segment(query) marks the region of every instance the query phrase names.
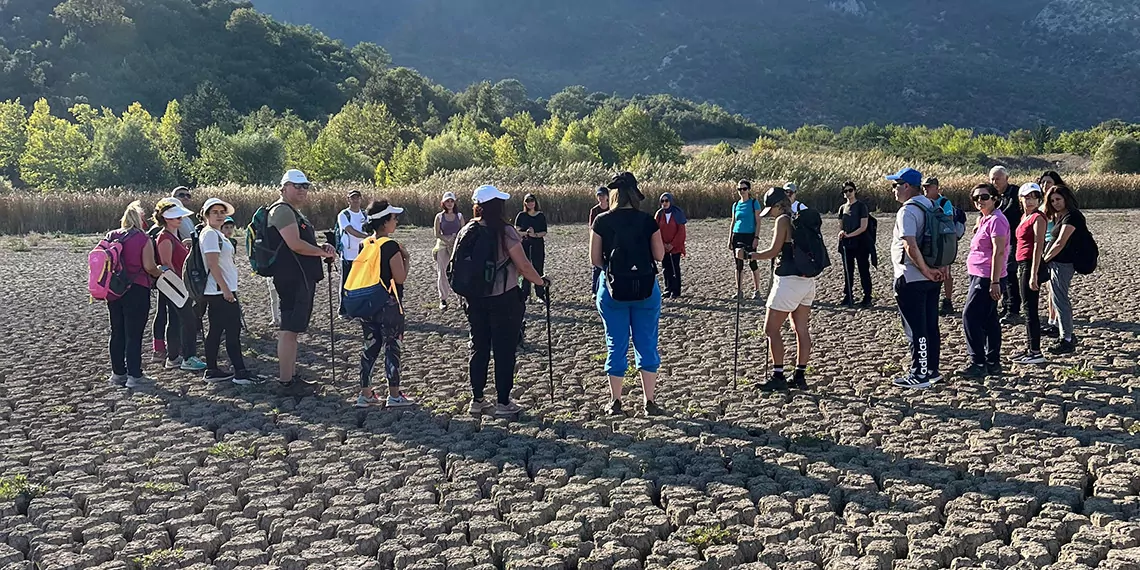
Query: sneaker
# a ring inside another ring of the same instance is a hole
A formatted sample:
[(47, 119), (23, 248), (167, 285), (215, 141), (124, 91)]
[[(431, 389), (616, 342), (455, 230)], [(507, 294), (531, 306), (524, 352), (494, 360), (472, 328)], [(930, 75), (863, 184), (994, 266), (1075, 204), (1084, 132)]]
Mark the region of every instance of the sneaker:
[(801, 390), (808, 390), (808, 384), (806, 380), (806, 373), (798, 370), (793, 373), (793, 377), (791, 387)]
[(1060, 337), (1060, 333), (1058, 327), (1054, 325), (1048, 325), (1048, 324), (1041, 327), (1041, 334), (1046, 337), (1056, 339)]
[(152, 354), (152, 360), (157, 361), (163, 361), (167, 359), (167, 353), (165, 349), (160, 350), (154, 350)]
[(873, 301), (870, 297), (866, 297), (857, 305), (861, 308), (869, 308), (873, 307)]
[(1075, 347), (1073, 341), (1069, 340), (1061, 340), (1048, 349), (1051, 354), (1069, 354), (1075, 352)]
[(184, 359), (179, 369), (186, 371), (197, 372), (205, 370), (207, 367), (206, 363), (195, 356), (191, 356), (191, 357)]
[(609, 405), (602, 409), (609, 415), (614, 416), (620, 416), (624, 415), (621, 400), (616, 399), (610, 401)]
[(441, 301), (439, 304), (439, 308), (441, 311), (445, 311), (448, 307), (448, 303), (445, 301)]
[(468, 409), (469, 413), (474, 415), (493, 414), (495, 410), (496, 406), (495, 402), (485, 398), (483, 401), (472, 399)]
[(969, 366), (957, 372), (957, 376), (968, 379), (984, 379), (988, 374), (988, 370), (986, 365), (982, 364), (970, 364)]
[(658, 405), (655, 401), (646, 401), (644, 405), (644, 412), (646, 417), (662, 416), (665, 415), (665, 410)]
[(767, 382), (759, 386), (759, 389), (764, 392), (785, 391), (789, 388), (785, 376), (781, 373), (773, 373), (771, 379)]
[(392, 408), (407, 407), (415, 405), (414, 400), (408, 398), (401, 393), (397, 396), (388, 396), (385, 405), (388, 408)]
[(508, 404), (496, 404), (494, 413), (495, 417), (516, 417), (521, 413), (522, 409), (518, 404), (511, 400)]
[(1011, 313), (1006, 315), (999, 320), (1002, 325), (1015, 325), (1020, 324), (1023, 320), (1019, 314)]
[(1015, 364), (1020, 365), (1041, 365), (1046, 363), (1046, 360), (1042, 353), (1038, 352), (1034, 353), (1028, 352), (1014, 357), (1011, 361)]
[(854, 305), (854, 300), (850, 297), (845, 297), (840, 301), (840, 306), (847, 307), (853, 307)]
[(129, 375), (124, 385), (128, 388), (134, 388), (143, 386), (148, 384), (152, 384), (156, 381), (144, 374), (139, 377), (130, 377)]
[(233, 384), (244, 386), (255, 385), (260, 385), (265, 383), (264, 379), (257, 375), (252, 374), (246, 370), (241, 370), (235, 372), (232, 379)]
[(235, 375), (216, 369), (208, 370), (204, 373), (203, 380), (207, 383), (218, 383), (232, 380)]
[(1000, 377), (1004, 375), (1004, 370), (1003, 366), (999, 363), (987, 363), (985, 367), (986, 369), (986, 377)]
[(952, 300), (947, 298), (943, 298), (941, 302), (941, 307), (939, 313), (940, 316), (951, 316), (956, 314), (953, 304)]
[(172, 370), (180, 368), (184, 360), (180, 357), (174, 359), (166, 358), (164, 368), (167, 370)]
[(367, 408), (381, 405), (382, 401), (374, 393), (370, 396), (358, 395), (354, 405), (355, 408)]
[(921, 378), (911, 374), (907, 374), (907, 375), (899, 378), (893, 379), (892, 383), (896, 386), (904, 388), (917, 389), (925, 389), (931, 387), (932, 383), (929, 378)]
[(752, 295), (752, 299), (754, 300), (758, 300), (763, 298), (760, 291), (759, 290), (755, 290)]
[(116, 374), (112, 373), (108, 380), (110, 384), (121, 386), (125, 385), (128, 380), (128, 376), (125, 374)]
[(943, 376), (938, 372), (934, 372), (927, 376), (926, 379), (931, 385), (933, 385), (943, 380)]

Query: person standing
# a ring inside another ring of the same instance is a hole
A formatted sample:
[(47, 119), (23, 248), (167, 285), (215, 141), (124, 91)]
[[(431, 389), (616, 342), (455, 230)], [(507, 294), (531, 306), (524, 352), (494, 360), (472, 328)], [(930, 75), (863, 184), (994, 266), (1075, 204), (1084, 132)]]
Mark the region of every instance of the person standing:
[[(941, 194), (939, 179), (935, 177), (927, 177), (923, 183), (924, 195), (934, 203), (935, 207), (940, 208), (946, 216), (953, 220), (955, 215), (954, 207), (949, 198)], [(956, 314), (953, 304), (954, 279), (952, 270), (945, 272), (945, 278), (943, 282), (943, 296), (939, 313), (940, 316), (950, 316)]]
[[(763, 391), (781, 391), (789, 389), (784, 372), (785, 348), (781, 329), (790, 316), (796, 339), (796, 365), (793, 375), (793, 386), (799, 389), (807, 390), (806, 371), (812, 346), (812, 341), (809, 328), (811, 308), (816, 294), (816, 278), (801, 275), (793, 259), (792, 202), (784, 188), (771, 188), (764, 197), (764, 208), (760, 215), (774, 217), (773, 239), (769, 248), (761, 252), (746, 253), (750, 259), (775, 260), (773, 284), (767, 302), (765, 329), (773, 363), (772, 377), (758, 388)], [(738, 248), (736, 254), (739, 259), (746, 255), (744, 248)]]
[[(182, 242), (184, 247), (188, 249), (195, 232), (195, 223), (193, 219), (192, 195), (190, 190), (184, 186), (178, 186), (171, 193), (171, 197), (179, 206), (187, 209), (192, 214), (182, 218), (175, 234), (178, 240)], [(153, 336), (152, 346), (154, 360), (168, 358), (165, 332), (168, 327), (168, 305), (160, 301), (156, 308), (156, 312), (152, 326)], [(151, 232), (152, 236), (157, 235)]]
[(894, 271), (894, 290), (905, 332), (910, 344), (911, 364), (906, 374), (892, 381), (896, 386), (908, 388), (927, 388), (943, 378), (939, 372), (940, 358), (940, 334), (938, 326), (938, 303), (940, 283), (947, 269), (928, 266), (923, 256), (919, 241), (923, 236), (927, 214), (935, 209), (934, 204), (923, 195), (921, 187), (922, 177), (920, 172), (912, 168), (904, 168), (885, 179), (892, 181), (896, 200), (902, 204), (896, 215), (891, 244), (891, 258)]
[[(1020, 223), (1023, 214), (1018, 193), (1018, 186), (1010, 184), (1008, 173), (1005, 167), (999, 165), (993, 167), (990, 171), (990, 183), (998, 192), (998, 208), (1006, 218), (1011, 227), (1017, 227)], [(1016, 324), (1020, 322), (1021, 298), (1017, 285), (1018, 279), (1018, 268), (1014, 252), (1010, 250), (1007, 260), (1007, 278), (1003, 279), (1001, 287), (1003, 297), (1000, 323), (1005, 324)]]
[[(747, 252), (756, 252), (759, 242), (756, 233), (759, 227), (761, 218), (760, 212), (762, 208), (759, 203), (751, 194), (751, 182), (745, 178), (737, 182), (738, 199), (733, 206), (733, 220), (730, 231), (730, 249), (733, 253), (737, 273), (736, 278), (738, 293), (741, 289), (744, 263), (743, 259), (735, 258), (735, 250), (742, 247)], [(754, 289), (752, 299), (760, 299), (760, 278), (757, 263), (753, 260), (748, 262), (752, 273)]]
[(1016, 258), (1019, 264), (1019, 282), (1025, 315), (1028, 345), (1025, 352), (1012, 358), (1012, 363), (1022, 365), (1037, 365), (1046, 363), (1041, 350), (1041, 338), (1042, 334), (1039, 315), (1039, 295), (1042, 285), (1048, 282), (1048, 274), (1042, 261), (1045, 249), (1045, 236), (1047, 224), (1044, 215), (1040, 210), (1043, 194), (1039, 185), (1034, 182), (1019, 186), (1019, 192), (1025, 214), (1020, 225), (1016, 229)]
[(981, 214), (974, 231), (967, 259), (969, 287), (962, 317), (970, 364), (959, 372), (959, 376), (969, 379), (980, 379), (990, 376), (999, 376), (1003, 373), (1000, 356), (1002, 330), (998, 317), (998, 303), (1002, 298), (1000, 281), (1008, 275), (1005, 261), (1008, 257), (1010, 226), (1003, 213), (997, 209), (996, 199), (998, 192), (992, 184), (979, 184), (972, 190), (971, 199)]
[(857, 197), (857, 188), (854, 182), (848, 181), (842, 186), (846, 203), (838, 210), (842, 228), (838, 235), (840, 252), (844, 259), (844, 294), (841, 304), (847, 306), (854, 306), (853, 290), (856, 267), (859, 273), (863, 296), (859, 306), (866, 308), (872, 306), (872, 281), (870, 272), (871, 252), (872, 242), (869, 238), (870, 211), (867, 205)]
[(274, 263), (273, 285), (280, 301), (280, 321), (277, 347), (279, 363), (278, 382), (283, 386), (291, 386), (294, 380), (299, 334), (307, 331), (312, 315), (316, 286), (324, 277), (321, 265), (322, 259), (336, 260), (336, 253), (333, 244), (318, 246), (315, 229), (299, 209), (308, 203), (309, 182), (302, 170), (290, 169), (283, 175), (279, 189), (280, 199), (270, 206), (268, 222), (283, 246)]
[[(202, 216), (206, 221), (206, 226), (200, 233), (198, 238), (208, 275), (204, 293), (210, 326), (205, 343), (206, 368), (204, 379), (208, 384), (232, 380), (235, 384), (244, 385), (257, 384), (261, 381), (246, 370), (241, 347), (241, 315), (238, 303), (238, 273), (234, 258), (235, 249), (231, 242), (223, 236), (221, 228), (226, 218), (234, 213), (233, 206), (217, 198), (210, 198), (203, 205)], [(225, 373), (218, 365), (218, 357), (223, 334), (226, 339), (226, 354), (234, 371)]]
[(782, 188), (791, 202), (791, 208), (789, 213), (794, 216), (808, 207), (796, 199), (798, 191), (798, 186), (792, 182), (787, 182)]
[[(545, 247), (544, 240), (548, 230), (546, 218), (539, 207), (535, 194), (527, 193), (524, 198), (524, 209), (516, 215), (514, 225), (522, 237), (522, 246), (527, 258), (539, 274), (543, 274), (545, 262)], [(529, 299), (531, 290), (531, 282), (523, 281), (521, 293), (524, 300)], [(541, 300), (545, 299), (545, 289), (541, 286), (535, 286), (535, 296)]]
[(656, 264), (664, 258), (665, 250), (660, 230), (652, 216), (638, 209), (644, 197), (633, 174), (619, 171), (608, 185), (611, 191), (610, 201), (614, 208), (596, 218), (589, 245), (591, 261), (595, 266), (604, 268), (605, 276), (596, 296), (596, 305), (604, 324), (607, 352), (605, 367), (609, 380), (611, 399), (605, 410), (612, 415), (624, 414), (621, 400), (624, 378), (628, 367), (627, 352), (632, 336), (636, 368), (640, 371), (644, 400), (644, 412), (646, 416), (664, 415), (664, 411), (655, 401), (655, 390), (659, 367), (658, 338), (661, 303), (661, 293), (656, 274)]
[[(341, 258), (341, 281), (340, 298), (343, 303), (344, 291), (344, 285), (351, 270), (352, 264), (359, 252), (362, 241), (368, 237), (363, 228), (365, 220), (365, 214), (361, 211), (362, 193), (358, 190), (352, 190), (347, 194), (348, 206), (338, 214), (337, 220), (340, 236), (338, 247)], [(339, 310), (339, 315), (344, 316), (344, 309), (343, 304)]]
[(1076, 338), (1074, 333), (1072, 304), (1070, 294), (1070, 285), (1075, 272), (1074, 264), (1080, 252), (1074, 242), (1088, 234), (1087, 222), (1072, 191), (1067, 186), (1055, 185), (1046, 194), (1046, 216), (1054, 221), (1053, 237), (1043, 257), (1043, 263), (1048, 264), (1051, 298), (1057, 313), (1059, 340), (1054, 346), (1050, 347), (1049, 352), (1056, 355), (1075, 353)]
[[(589, 227), (592, 233), (593, 224), (597, 216), (604, 212), (609, 210), (609, 190), (604, 186), (599, 186), (596, 191), (596, 196), (597, 204), (590, 209), (589, 216)], [(592, 266), (592, 277), (591, 296), (596, 295), (599, 283), (599, 278), (603, 269), (597, 266)]]
[[(196, 357), (197, 336), (200, 323), (192, 307), (187, 305), (181, 308), (159, 290), (158, 303), (165, 306), (168, 319), (165, 325), (165, 333), (164, 338), (168, 340), (165, 368), (169, 370), (177, 369), (196, 372), (206, 369), (206, 364)], [(165, 198), (155, 205), (154, 222), (161, 230), (155, 244), (159, 264), (172, 270), (181, 277), (189, 251), (178, 237), (178, 231), (184, 219), (192, 215), (191, 211), (185, 208), (175, 198)], [(159, 323), (156, 315), (155, 328), (159, 329)]]
[(142, 370), (142, 342), (150, 306), (150, 292), (154, 279), (160, 277), (165, 268), (157, 265), (153, 243), (144, 230), (143, 209), (137, 200), (128, 205), (121, 219), (121, 228), (109, 233), (106, 239), (120, 242), (121, 246), (120, 258), (123, 269), (130, 284), (121, 297), (107, 302), (110, 324), (109, 352), (112, 371), (110, 378), (112, 384), (133, 388), (155, 382), (152, 378), (146, 376)]
[[(1056, 309), (1052, 302), (1051, 287), (1045, 287), (1042, 291), (1044, 295), (1048, 313), (1047, 324), (1042, 327), (1042, 335), (1053, 339), (1059, 338), (1059, 332)], [(1044, 171), (1037, 181), (1041, 188), (1043, 195), (1047, 195), (1049, 190), (1055, 186), (1068, 186), (1061, 176), (1055, 171)], [(1046, 215), (1045, 250), (1047, 251), (1052, 241), (1055, 222)], [(1046, 212), (1047, 206), (1043, 198), (1040, 207), (1042, 214)], [(1043, 273), (1048, 276), (1047, 269)]]
[(660, 196), (660, 207), (655, 216), (665, 250), (663, 261), (666, 290), (663, 296), (674, 298), (680, 298), (682, 289), (680, 259), (685, 253), (685, 247), (687, 219), (683, 211), (676, 205), (674, 196), (667, 192)]
[(441, 211), (436, 214), (433, 225), (436, 242), (432, 252), (437, 265), (437, 288), (440, 300), (439, 307), (441, 311), (448, 307), (448, 300), (452, 292), (447, 276), (447, 270), (455, 244), (456, 237), (464, 224), (464, 217), (456, 208), (456, 195), (451, 192), (445, 192), (441, 199)]
[[(551, 281), (537, 273), (526, 257), (521, 244), (521, 236), (505, 219), (505, 205), (510, 196), (491, 185), (483, 185), (475, 190), (472, 197), (474, 203), (473, 218), (461, 231), (457, 239), (457, 249), (461, 246), (469, 232), (479, 232), (474, 239), (494, 239), (493, 250), (496, 254), (493, 282), (488, 295), (467, 298), (467, 316), (470, 327), (472, 352), (469, 360), (472, 400), (468, 409), (471, 414), (493, 414), (497, 417), (516, 417), (522, 408), (510, 398), (513, 388), (517, 351), (524, 312), (524, 306), (517, 288), (520, 275), (533, 284), (549, 287)], [(492, 351), (495, 359), (495, 385), (497, 402), (486, 400), (484, 395)]]

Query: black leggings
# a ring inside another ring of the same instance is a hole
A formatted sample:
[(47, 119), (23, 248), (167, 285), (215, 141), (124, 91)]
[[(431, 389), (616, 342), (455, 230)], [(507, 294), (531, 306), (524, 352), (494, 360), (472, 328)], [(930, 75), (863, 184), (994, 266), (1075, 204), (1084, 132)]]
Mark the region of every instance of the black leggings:
[[(158, 297), (159, 307), (165, 308), (166, 321), (165, 337), (167, 344), (167, 358), (171, 360), (196, 356), (196, 345), (198, 330), (200, 323), (194, 311), (192, 302), (188, 300), (186, 305), (180, 309), (166, 296), (159, 292)], [(155, 331), (156, 337), (159, 333), (157, 327)], [(156, 328), (158, 320), (156, 316), (155, 323)]]
[(844, 261), (844, 299), (853, 299), (854, 275), (857, 267), (859, 273), (863, 296), (863, 299), (871, 299), (872, 282), (870, 271), (870, 250), (864, 246), (851, 244), (855, 239), (843, 240), (842, 254)]
[(150, 289), (137, 284), (131, 284), (121, 298), (107, 303), (111, 328), (109, 343), (109, 351), (113, 374), (139, 378), (143, 377), (141, 352), (143, 337), (150, 307)]
[(360, 388), (368, 388), (371, 384), (374, 367), (382, 349), (385, 359), (385, 373), (389, 387), (400, 387), (401, 347), (406, 320), (397, 303), (387, 306), (370, 321), (363, 321), (364, 348), (361, 355), (360, 366)]
[[(753, 246), (753, 242), (755, 238), (755, 233), (733, 233), (731, 239), (731, 248), (734, 253), (737, 248), (742, 248), (747, 252), (751, 253), (757, 250)], [(737, 272), (743, 271), (744, 261), (740, 259), (735, 259)], [(758, 264), (756, 260), (749, 260), (749, 266), (754, 273), (758, 270)]]
[[(538, 238), (522, 239), (522, 246), (524, 253), (535, 269), (541, 276), (544, 272), (545, 254), (544, 240)], [(529, 281), (524, 280), (522, 284), (522, 296), (524, 299), (529, 297), (532, 285)], [(541, 299), (545, 299), (545, 287), (541, 286), (534, 286), (536, 295)]]
[(1040, 327), (1039, 310), (1040, 288), (1045, 287), (1047, 283), (1039, 283), (1039, 290), (1031, 290), (1030, 285), (1032, 266), (1030, 261), (1019, 262), (1019, 285), (1022, 301), (1022, 306), (1025, 312), (1028, 338), (1029, 351), (1036, 353), (1040, 352), (1041, 331)]
[(969, 275), (969, 287), (962, 317), (967, 346), (967, 352), (973, 364), (982, 365), (995, 365), (1000, 363), (1001, 336), (1002, 332), (998, 316), (998, 303), (990, 295), (991, 279)]
[(682, 254), (678, 253), (665, 253), (663, 260), (663, 270), (665, 285), (665, 292), (678, 296), (681, 294), (681, 274), (680, 261)]
[(500, 295), (489, 297), (473, 297), (468, 299), (467, 316), (471, 328), (472, 350), (469, 363), (472, 394), (475, 399), (480, 400), (484, 397), (492, 349), (494, 353), (495, 369), (495, 385), (498, 403), (505, 404), (509, 403), (515, 371), (516, 353), (524, 311), (524, 305), (518, 292), (512, 288)]
[(245, 371), (240, 335), (241, 329), (241, 314), (239, 305), (235, 297), (235, 302), (227, 302), (222, 295), (211, 295), (206, 297), (208, 318), (210, 325), (209, 330), (205, 343), (205, 357), (208, 370), (218, 370), (218, 355), (223, 333), (226, 338), (226, 352), (235, 373)]

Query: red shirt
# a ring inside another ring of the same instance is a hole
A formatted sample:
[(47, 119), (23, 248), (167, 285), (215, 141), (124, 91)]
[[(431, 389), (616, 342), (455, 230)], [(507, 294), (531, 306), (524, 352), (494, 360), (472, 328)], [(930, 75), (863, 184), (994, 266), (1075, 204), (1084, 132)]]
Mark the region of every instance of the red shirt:
[(1016, 242), (1015, 259), (1018, 261), (1031, 261), (1036, 241), (1035, 230), (1035, 224), (1037, 220), (1043, 218), (1043, 214), (1038, 211), (1024, 217), (1016, 229)]
[(685, 254), (686, 225), (678, 223), (676, 215), (671, 215), (667, 221), (665, 213), (658, 212), (656, 216), (656, 221), (660, 230), (663, 243), (672, 245), (672, 250), (665, 253), (678, 254)]
[[(168, 231), (164, 230), (160, 234), (156, 244), (161, 244), (164, 242), (170, 242), (172, 247), (172, 254), (171, 259), (172, 263), (172, 267), (178, 275), (182, 275), (185, 260), (188, 256), (189, 251), (176, 236), (172, 234)], [(156, 249), (156, 259), (159, 256)], [(163, 261), (159, 257), (160, 265)]]

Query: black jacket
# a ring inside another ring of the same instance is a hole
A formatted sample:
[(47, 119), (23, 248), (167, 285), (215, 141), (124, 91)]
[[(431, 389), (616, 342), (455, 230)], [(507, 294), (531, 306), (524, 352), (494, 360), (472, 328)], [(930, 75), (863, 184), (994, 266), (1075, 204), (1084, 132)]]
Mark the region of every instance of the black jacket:
[(998, 208), (1005, 216), (1009, 223), (1011, 230), (1017, 228), (1020, 223), (1023, 213), (1018, 194), (1019, 188), (1017, 185), (1009, 184), (1006, 190), (1000, 198)]

